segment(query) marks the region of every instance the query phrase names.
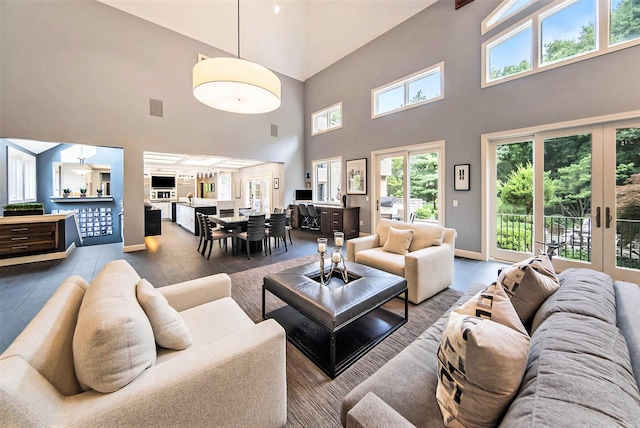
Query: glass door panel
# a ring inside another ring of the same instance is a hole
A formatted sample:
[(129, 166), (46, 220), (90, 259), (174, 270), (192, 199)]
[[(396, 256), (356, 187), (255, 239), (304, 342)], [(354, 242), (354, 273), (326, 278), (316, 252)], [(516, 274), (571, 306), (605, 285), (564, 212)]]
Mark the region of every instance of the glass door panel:
[(544, 220), (543, 243), (565, 243), (556, 258), (589, 263), (593, 261), (592, 254), (592, 137), (592, 133), (585, 133), (544, 139), (544, 171), (543, 176)]
[(439, 203), (438, 199), (439, 189), (439, 152), (416, 153), (409, 154), (409, 174), (410, 178), (409, 189), (410, 196), (407, 216), (401, 216), (401, 219), (405, 221), (415, 217), (415, 221), (425, 221), (438, 222), (439, 216)]
[(495, 168), (491, 182), (492, 208), (492, 235), (495, 239), (491, 254), (493, 258), (515, 261), (525, 258), (532, 252), (534, 247), (533, 218), (534, 195), (533, 188), (533, 141), (526, 140), (499, 144), (495, 145)]
[(406, 186), (405, 179), (405, 173), (406, 157), (402, 154), (388, 154), (379, 157), (379, 187), (378, 208), (379, 218), (383, 218), (404, 220), (405, 216), (405, 190)]

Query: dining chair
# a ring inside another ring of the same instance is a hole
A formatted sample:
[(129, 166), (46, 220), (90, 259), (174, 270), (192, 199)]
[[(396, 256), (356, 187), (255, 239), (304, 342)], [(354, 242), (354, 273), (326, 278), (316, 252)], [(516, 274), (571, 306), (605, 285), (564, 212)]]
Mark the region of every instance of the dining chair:
[(233, 217), (234, 215), (234, 209), (232, 208), (228, 209), (220, 209), (219, 212), (219, 216), (222, 217)]
[(285, 211), (286, 218), (285, 229), (288, 235), (290, 242), (290, 244), (292, 244), (291, 233), (291, 229), (292, 229), (291, 225), (291, 221), (292, 209), (288, 208)]
[(266, 256), (267, 254), (267, 240), (265, 224), (265, 214), (260, 215), (251, 215), (248, 220), (246, 232), (241, 232), (236, 235), (236, 238), (246, 241), (247, 258), (250, 259), (250, 242), (262, 241)]
[(320, 230), (320, 214), (312, 204), (309, 204), (307, 207), (310, 219), (310, 223), (309, 227), (311, 230), (318, 231)]
[(381, 218), (386, 219), (392, 219), (392, 213), (381, 213), (380, 216)]
[(416, 217), (416, 213), (415, 212), (411, 212), (409, 217), (409, 221), (410, 223), (414, 223)]
[(203, 228), (203, 224), (202, 220), (203, 214), (199, 212), (196, 212), (197, 219), (199, 227), (199, 239), (200, 237), (199, 244), (197, 250), (199, 252), (202, 246), (205, 241), (206, 231), (204, 227)]
[[(213, 222), (210, 221), (207, 216), (203, 215), (202, 214), (201, 218), (203, 222), (203, 227), (205, 230), (205, 245), (202, 250), (203, 257), (208, 243), (210, 243), (209, 250), (207, 255), (207, 259), (210, 259), (210, 257), (213, 245), (213, 241), (219, 241), (221, 244), (224, 240), (225, 249), (225, 253), (228, 248), (228, 238), (233, 238), (234, 234), (229, 231), (215, 227)], [(233, 240), (232, 242), (232, 251), (233, 249)]]
[(272, 254), (271, 247), (271, 238), (273, 238), (275, 246), (278, 247), (279, 245), (279, 240), (282, 239), (284, 243), (286, 253), (288, 250), (286, 240), (286, 213), (273, 213), (270, 217), (270, 227), (266, 229), (266, 233), (269, 250), (269, 254)]
[(309, 213), (306, 205), (302, 204), (298, 204), (298, 210), (301, 221), (300, 225), (301, 229), (309, 229), (310, 227), (310, 222), (309, 224), (310, 218)]

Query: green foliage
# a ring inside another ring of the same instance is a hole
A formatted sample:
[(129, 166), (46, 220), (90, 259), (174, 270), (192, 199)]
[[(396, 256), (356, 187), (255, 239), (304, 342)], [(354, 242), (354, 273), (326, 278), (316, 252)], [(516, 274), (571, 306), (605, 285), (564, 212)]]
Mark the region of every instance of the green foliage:
[(583, 26), (577, 40), (563, 40), (557, 39), (544, 45), (543, 54), (543, 63), (549, 63), (573, 57), (579, 54), (592, 51), (596, 49), (594, 25), (595, 24), (591, 23), (589, 25)]
[(533, 225), (531, 216), (515, 215), (502, 215), (499, 219), (497, 229), (496, 244), (498, 248), (515, 251), (526, 252), (531, 252), (533, 244)]
[(590, 212), (591, 204), (591, 156), (587, 155), (576, 162), (557, 169), (557, 178), (553, 180), (554, 188), (554, 192), (553, 197), (549, 200), (549, 204), (555, 204), (559, 206), (564, 214), (574, 217), (584, 217)]
[(3, 209), (6, 210), (14, 211), (35, 210), (39, 210), (43, 209), (44, 205), (43, 203), (18, 203), (16, 204), (7, 204), (3, 205)]
[(611, 17), (611, 43), (614, 44), (635, 39), (640, 37), (640, 0), (623, 0), (615, 11), (612, 12)]
[(418, 91), (409, 101), (410, 104), (417, 103), (423, 101), (424, 101), (427, 99), (426, 95), (423, 94), (422, 90), (418, 90)]
[(498, 182), (506, 182), (510, 173), (516, 169), (520, 165), (524, 165), (533, 161), (533, 145), (531, 141), (525, 141), (523, 142), (508, 144), (502, 144), (497, 146), (497, 176)]
[(502, 70), (492, 68), (490, 71), (490, 80), (493, 80), (506, 77), (512, 75), (525, 71), (530, 70), (531, 68), (531, 63), (527, 60), (522, 60), (519, 64), (515, 65), (509, 65), (505, 66)]
[(68, 194), (69, 194), (73, 191), (69, 188), (64, 188), (63, 191), (63, 193)]
[(437, 208), (430, 207), (425, 205), (421, 207), (416, 210), (416, 218), (419, 219), (438, 219), (438, 215)]
[(81, 188), (79, 189), (81, 194), (86, 194), (87, 190), (86, 188)]

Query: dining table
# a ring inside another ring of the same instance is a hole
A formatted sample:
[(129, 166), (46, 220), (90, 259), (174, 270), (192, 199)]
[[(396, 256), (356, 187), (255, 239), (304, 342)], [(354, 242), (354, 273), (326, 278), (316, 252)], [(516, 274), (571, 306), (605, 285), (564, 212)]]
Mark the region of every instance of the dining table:
[[(232, 246), (232, 251), (235, 256), (235, 247), (236, 235), (246, 229), (250, 216), (241, 215), (235, 216), (221, 216), (217, 215), (208, 215), (208, 219), (212, 222), (227, 230), (232, 230), (234, 234)], [(263, 213), (257, 212), (251, 215), (263, 215)], [(269, 219), (269, 214), (266, 214), (267, 224)], [(259, 248), (258, 251), (259, 251), (263, 248)], [(253, 246), (252, 251), (253, 253)]]

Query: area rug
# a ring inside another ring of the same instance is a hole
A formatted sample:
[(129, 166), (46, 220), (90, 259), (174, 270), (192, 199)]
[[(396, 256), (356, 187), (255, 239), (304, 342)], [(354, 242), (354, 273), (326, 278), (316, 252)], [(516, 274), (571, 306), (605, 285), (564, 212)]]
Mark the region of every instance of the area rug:
[[(409, 322), (388, 337), (334, 380), (327, 376), (291, 344), (287, 342), (287, 360), (288, 416), (287, 427), (340, 427), (340, 407), (342, 398), (352, 389), (372, 374), (414, 340), (443, 314), (461, 296), (460, 292), (451, 289), (447, 289), (419, 305), (409, 304)], [(317, 255), (313, 255), (232, 274), (232, 296), (254, 322), (262, 322), (261, 305), (263, 276), (317, 260)], [(385, 306), (402, 315), (405, 304), (398, 298)], [(280, 301), (267, 293), (267, 312), (283, 304)]]

